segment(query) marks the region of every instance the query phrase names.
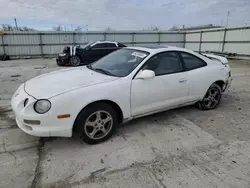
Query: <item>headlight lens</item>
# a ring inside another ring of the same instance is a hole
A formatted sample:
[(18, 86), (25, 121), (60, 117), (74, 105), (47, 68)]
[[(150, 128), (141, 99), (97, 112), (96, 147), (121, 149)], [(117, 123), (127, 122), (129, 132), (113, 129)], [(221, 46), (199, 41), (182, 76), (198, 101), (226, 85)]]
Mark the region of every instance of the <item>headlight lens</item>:
[(34, 109), (37, 113), (42, 114), (43, 114), (49, 111), (51, 107), (51, 102), (49, 100), (45, 99), (40, 99), (42, 100), (37, 100), (39, 101), (35, 102), (34, 107)]
[(66, 53), (61, 53), (63, 54), (59, 54), (60, 57), (66, 56)]

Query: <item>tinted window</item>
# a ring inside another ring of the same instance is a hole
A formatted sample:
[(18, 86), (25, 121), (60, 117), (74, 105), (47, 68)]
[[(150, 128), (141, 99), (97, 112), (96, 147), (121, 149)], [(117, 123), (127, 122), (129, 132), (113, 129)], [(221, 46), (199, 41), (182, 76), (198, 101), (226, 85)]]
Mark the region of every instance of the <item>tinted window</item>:
[(183, 70), (181, 61), (179, 58), (178, 54), (174, 52), (164, 52), (166, 53), (161, 53), (154, 56), (148, 60), (145, 64), (142, 69), (145, 70), (145, 69), (152, 70), (154, 71), (156, 76), (159, 75), (169, 74), (174, 73), (180, 72)]
[(113, 43), (106, 43), (106, 47), (111, 48), (115, 48), (117, 46)]
[(94, 49), (105, 48), (106, 47), (106, 43), (99, 43), (95, 45), (91, 48)]
[(197, 57), (193, 55), (186, 53), (181, 52), (181, 53), (186, 69), (189, 70), (195, 69), (206, 66), (206, 63), (204, 61)]
[(118, 46), (121, 47), (126, 47), (124, 44), (118, 43)]

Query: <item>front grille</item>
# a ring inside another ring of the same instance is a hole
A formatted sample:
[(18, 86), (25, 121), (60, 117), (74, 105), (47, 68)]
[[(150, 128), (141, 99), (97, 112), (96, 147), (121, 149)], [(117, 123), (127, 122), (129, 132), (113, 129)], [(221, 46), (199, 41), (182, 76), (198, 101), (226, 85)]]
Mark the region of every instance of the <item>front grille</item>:
[(28, 100), (30, 99), (26, 98), (24, 101), (24, 107), (28, 104)]

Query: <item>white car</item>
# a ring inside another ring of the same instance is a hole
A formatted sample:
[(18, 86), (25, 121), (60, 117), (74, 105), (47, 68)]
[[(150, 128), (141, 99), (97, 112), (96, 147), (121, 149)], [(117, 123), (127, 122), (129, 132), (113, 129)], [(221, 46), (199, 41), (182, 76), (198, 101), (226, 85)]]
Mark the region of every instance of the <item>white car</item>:
[(172, 47), (162, 47), (129, 47), (121, 49), (110, 54), (90, 65), (74, 68), (65, 69), (45, 74), (34, 78), (22, 84), (14, 94), (11, 102), (13, 110), (15, 114), (17, 124), (22, 130), (31, 135), (46, 137), (54, 136), (71, 137), (73, 131), (81, 132), (83, 140), (90, 144), (98, 143), (107, 139), (113, 134), (118, 124), (139, 117), (183, 106), (195, 104), (201, 109), (208, 110), (216, 108), (220, 101), (222, 92), (226, 90), (231, 83), (231, 72), (226, 58), (215, 55), (206, 54), (202, 55), (187, 49)]

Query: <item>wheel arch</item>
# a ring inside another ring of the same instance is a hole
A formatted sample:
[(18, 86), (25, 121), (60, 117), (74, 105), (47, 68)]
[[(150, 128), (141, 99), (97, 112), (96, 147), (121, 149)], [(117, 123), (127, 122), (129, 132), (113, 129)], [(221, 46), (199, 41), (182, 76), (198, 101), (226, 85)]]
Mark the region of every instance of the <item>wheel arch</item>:
[(71, 130), (76, 131), (77, 120), (78, 121), (80, 117), (80, 114), (88, 107), (94, 104), (99, 103), (105, 103), (109, 105), (115, 109), (115, 110), (118, 114), (118, 122), (121, 123), (123, 122), (123, 112), (119, 105), (115, 102), (111, 100), (106, 100), (106, 99), (104, 100), (100, 100), (92, 102), (88, 104), (84, 107), (81, 110), (77, 115), (74, 121), (73, 128), (73, 129)]
[(213, 83), (214, 84), (218, 84), (216, 85), (220, 86), (221, 90), (223, 91), (223, 90), (225, 83), (223, 80), (218, 80)]

